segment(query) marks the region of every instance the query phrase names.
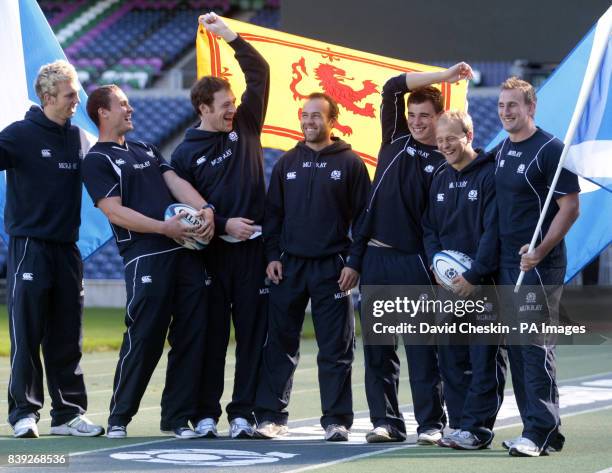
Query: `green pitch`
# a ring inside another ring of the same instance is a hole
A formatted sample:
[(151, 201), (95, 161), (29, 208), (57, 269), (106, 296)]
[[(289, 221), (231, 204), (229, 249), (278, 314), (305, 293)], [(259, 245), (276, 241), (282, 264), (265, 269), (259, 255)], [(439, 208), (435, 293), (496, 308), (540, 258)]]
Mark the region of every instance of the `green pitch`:
[[(321, 444), (321, 451), (331, 448), (341, 449), (344, 458), (341, 462), (323, 466), (322, 471), (345, 472), (370, 471), (374, 473), (435, 471), (510, 472), (523, 468), (531, 472), (597, 472), (612, 466), (612, 450), (610, 446), (609, 427), (612, 423), (612, 408), (595, 412), (563, 417), (563, 431), (568, 440), (563, 452), (536, 459), (511, 459), (500, 446), (501, 440), (519, 435), (518, 427), (507, 427), (497, 430), (492, 450), (473, 452), (460, 452), (434, 447), (417, 447), (408, 443), (388, 445), (394, 450), (381, 453), (373, 450), (365, 456), (352, 460), (351, 446)], [(92, 451), (166, 439), (159, 431), (160, 400), (166, 367), (165, 352), (153, 376), (138, 413), (128, 428), (129, 436), (125, 441), (114, 442), (104, 438), (59, 438), (46, 435), (50, 426), (48, 397), (42, 412), (39, 426), (41, 438), (37, 440), (11, 438), (12, 429), (6, 423), (7, 403), (5, 395), (0, 396), (0, 457), (8, 453), (62, 453)], [(112, 348), (120, 343), (123, 327), (123, 310), (87, 310), (85, 317), (85, 336), (90, 350), (84, 356), (82, 364), (88, 389), (89, 405), (88, 416), (94, 421), (105, 426), (118, 352)], [(320, 415), (320, 405), (316, 363), (316, 341), (306, 337), (302, 343), (300, 365), (296, 373), (290, 407), (290, 423), (307, 418), (311, 424), (316, 424)], [(612, 346), (593, 346), (558, 347), (558, 376), (560, 381), (579, 378), (592, 374), (608, 373), (608, 378), (612, 378)], [(353, 381), (354, 408), (363, 417), (367, 409), (364, 388), (364, 373), (362, 347), (359, 340), (354, 364)], [(253, 448), (253, 442), (224, 441), (200, 441), (201, 448), (225, 448), (246, 449)], [(232, 344), (228, 351), (224, 394), (222, 404), (227, 404), (232, 388), (234, 361)], [(411, 400), (405, 365), (402, 360), (402, 376), (400, 384), (400, 402), (408, 405)], [(9, 373), (9, 361), (7, 357), (0, 357), (0, 393), (6, 393)], [(0, 322), (0, 342), (8, 349), (7, 322), (5, 313), (1, 312), (3, 318)], [(309, 469), (325, 461), (312, 457), (308, 457)], [(227, 421), (223, 418), (218, 426), (222, 432), (227, 430)], [(312, 327), (308, 323), (304, 331), (304, 336), (312, 336)], [(275, 444), (254, 442), (272, 451)], [(179, 448), (184, 444), (179, 441), (172, 444)], [(298, 452), (300, 447), (298, 441), (293, 448)]]
[[(114, 350), (119, 350), (122, 340), (122, 335), (125, 330), (124, 319), (124, 309), (106, 308), (86, 308), (84, 312), (83, 343), (83, 348), (84, 352), (94, 352)], [(8, 320), (7, 307), (4, 305), (0, 305), (0, 357), (9, 355), (10, 351), (10, 342), (8, 332)], [(312, 319), (307, 315), (304, 325), (303, 332), (303, 338), (314, 338), (314, 332)]]

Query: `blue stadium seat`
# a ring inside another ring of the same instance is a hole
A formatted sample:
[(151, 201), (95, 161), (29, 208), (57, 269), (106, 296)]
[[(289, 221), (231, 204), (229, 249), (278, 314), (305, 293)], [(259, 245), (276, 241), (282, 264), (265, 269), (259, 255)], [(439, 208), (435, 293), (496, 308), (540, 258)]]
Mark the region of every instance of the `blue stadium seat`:
[(84, 262), (84, 279), (122, 279), (124, 276), (123, 262), (120, 256), (115, 242), (110, 240)]
[(135, 129), (128, 137), (130, 140), (148, 142), (160, 147), (167, 140), (178, 132), (185, 129), (195, 122), (197, 118), (192, 108), (188, 98), (179, 97), (167, 98), (135, 98), (130, 101), (134, 109), (133, 118)]
[(469, 105), (468, 110), (474, 122), (474, 147), (478, 147), (483, 148), (494, 138), (501, 128), (501, 124), (498, 117), (497, 108), (497, 95), (484, 97), (476, 96), (468, 97), (468, 101)]

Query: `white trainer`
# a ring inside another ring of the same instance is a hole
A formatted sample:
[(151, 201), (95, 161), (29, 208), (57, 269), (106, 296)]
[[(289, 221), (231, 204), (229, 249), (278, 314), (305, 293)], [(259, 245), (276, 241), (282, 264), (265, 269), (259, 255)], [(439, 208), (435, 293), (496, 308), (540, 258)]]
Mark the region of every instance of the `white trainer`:
[(83, 415), (78, 415), (68, 422), (58, 426), (52, 426), (50, 430), (51, 435), (71, 436), (94, 437), (104, 434), (104, 428), (91, 422), (88, 418)]
[(367, 443), (374, 443), (397, 442), (401, 442), (405, 439), (400, 438), (402, 437), (394, 436), (386, 427), (380, 426), (367, 432), (365, 437)]
[(422, 445), (436, 445), (442, 438), (442, 432), (439, 430), (430, 429), (422, 432), (418, 434), (417, 440), (417, 444)]
[(509, 439), (502, 441), (502, 447), (508, 450), (516, 443), (521, 439), (521, 436), (517, 436), (517, 437), (510, 439)]
[(196, 433), (203, 437), (208, 438), (217, 438), (218, 436), (217, 425), (213, 418), (204, 418), (199, 421), (194, 429)]
[(455, 449), (462, 450), (475, 450), (489, 448), (493, 438), (492, 434), (487, 440), (482, 440), (471, 432), (467, 431), (459, 431), (453, 438), (451, 447)]
[(113, 426), (109, 425), (107, 430), (106, 437), (110, 439), (122, 439), (127, 437), (127, 433), (126, 426), (122, 426), (116, 425)]
[(245, 418), (238, 417), (233, 419), (230, 423), (230, 437), (234, 439), (252, 439), (255, 433), (255, 430), (252, 424)]
[(14, 431), (14, 438), (38, 438), (39, 436), (36, 420), (30, 417), (26, 417), (19, 420), (15, 423), (13, 427)]
[(161, 432), (165, 434), (174, 436), (176, 438), (186, 440), (192, 439), (201, 438), (203, 435), (196, 432), (188, 426), (184, 426), (170, 430), (162, 430)]
[(509, 454), (512, 456), (531, 457), (537, 457), (541, 455), (547, 455), (547, 453), (529, 439), (524, 437), (520, 437), (517, 441), (513, 443), (509, 450)]
[(437, 443), (438, 446), (448, 448), (452, 448), (455, 439), (459, 434), (461, 431), (461, 429), (454, 429), (447, 434), (442, 436), (442, 437)]
[(348, 441), (349, 437), (349, 431), (345, 426), (336, 424), (331, 424), (326, 427), (325, 431), (325, 435), (324, 437), (326, 441), (336, 442), (343, 441)]
[(254, 438), (263, 439), (272, 439), (277, 437), (286, 435), (288, 432), (288, 426), (281, 424), (277, 424), (271, 421), (265, 421), (258, 425), (255, 431)]

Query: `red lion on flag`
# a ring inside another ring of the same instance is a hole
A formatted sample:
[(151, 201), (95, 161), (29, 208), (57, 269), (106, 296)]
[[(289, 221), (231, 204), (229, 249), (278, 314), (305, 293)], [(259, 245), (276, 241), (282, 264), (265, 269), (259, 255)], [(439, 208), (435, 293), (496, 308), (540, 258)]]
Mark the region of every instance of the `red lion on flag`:
[[(348, 85), (344, 84), (344, 80), (352, 80), (354, 79), (346, 76), (346, 71), (330, 64), (325, 63), (321, 63), (314, 70), (315, 76), (324, 92), (335, 99), (344, 108), (356, 115), (367, 117), (375, 117), (375, 111), (373, 103), (367, 103), (362, 106), (356, 105), (366, 97), (373, 94), (378, 93), (376, 84), (369, 80), (362, 81), (362, 90), (355, 90)], [(294, 100), (305, 100), (308, 96), (304, 95), (297, 91), (297, 86), (302, 80), (304, 75), (308, 74), (303, 56), (300, 60), (292, 64), (293, 79), (290, 85), (290, 89), (293, 93)], [(334, 127), (345, 135), (352, 135), (352, 127), (339, 124), (338, 121)], [(297, 114), (301, 115), (301, 108)]]

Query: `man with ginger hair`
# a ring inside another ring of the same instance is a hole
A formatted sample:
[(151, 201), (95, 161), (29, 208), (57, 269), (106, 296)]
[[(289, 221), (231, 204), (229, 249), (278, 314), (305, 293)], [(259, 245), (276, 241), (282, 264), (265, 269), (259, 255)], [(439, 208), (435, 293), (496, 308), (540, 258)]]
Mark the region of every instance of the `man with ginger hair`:
[(99, 436), (105, 431), (101, 426), (95, 425), (83, 415), (87, 408), (87, 397), (83, 375), (80, 367), (82, 334), (83, 297), (81, 256), (76, 244), (80, 222), (81, 194), (81, 164), (83, 153), (79, 129), (69, 123), (79, 103), (78, 93), (79, 87), (76, 70), (66, 61), (59, 60), (41, 67), (34, 85), (42, 106), (32, 106), (23, 120), (15, 122), (0, 132), (0, 169), (5, 170), (7, 183), (5, 217), (5, 228), (10, 238), (8, 254), (8, 309), (11, 346), (8, 397), (9, 422), (13, 428), (15, 438), (38, 438), (39, 411), (43, 406), (43, 369), (38, 351), (42, 348), (49, 395), (52, 403), (50, 433), (54, 435)]

